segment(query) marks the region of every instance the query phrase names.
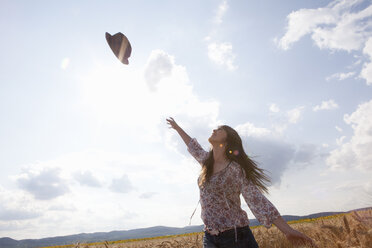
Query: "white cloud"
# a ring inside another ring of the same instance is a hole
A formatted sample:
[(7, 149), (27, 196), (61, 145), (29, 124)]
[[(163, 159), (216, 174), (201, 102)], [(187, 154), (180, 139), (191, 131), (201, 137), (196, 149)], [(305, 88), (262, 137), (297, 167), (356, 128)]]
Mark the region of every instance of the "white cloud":
[(338, 81), (344, 80), (351, 77), (356, 73), (354, 72), (350, 72), (346, 73), (338, 73), (332, 74), (332, 75), (327, 77), (326, 80), (327, 81), (329, 81), (335, 78), (336, 79), (340, 80)]
[(333, 1), (323, 8), (313, 9), (302, 9), (293, 12), (287, 16), (288, 22), (287, 30), (284, 36), (278, 42), (279, 47), (283, 49), (289, 49), (292, 44), (307, 34), (312, 34), (312, 38), (317, 46), (322, 49), (324, 48), (333, 49), (339, 49), (348, 51), (360, 49), (371, 34), (371, 30), (372, 22), (365, 21), (372, 16), (372, 6), (369, 6), (357, 12), (353, 11), (353, 7), (365, 1), (361, 0), (341, 0), (339, 1)]
[(212, 37), (217, 33), (216, 29), (222, 22), (223, 17), (228, 9), (228, 4), (226, 0), (224, 0), (218, 7), (216, 13), (214, 17), (216, 25), (212, 30), (209, 35), (204, 38), (204, 41), (206, 41), (208, 58), (213, 62), (221, 66), (225, 66), (229, 71), (235, 71), (238, 67), (234, 63), (236, 56), (233, 51), (233, 46), (231, 42), (221, 42)]
[(301, 144), (296, 151), (296, 153), (293, 159), (293, 162), (297, 164), (306, 164), (311, 162), (314, 158), (317, 151), (317, 146), (313, 144)]
[(157, 194), (159, 193), (153, 192), (144, 192), (146, 193), (142, 193), (139, 197), (144, 199), (148, 199), (152, 197)]
[(321, 105), (317, 105), (313, 108), (313, 112), (314, 110), (315, 112), (321, 110), (330, 110), (338, 108), (338, 104), (332, 99), (331, 99), (327, 101), (322, 101)]
[(340, 132), (344, 131), (341, 129), (343, 128), (341, 128), (337, 126), (335, 126), (336, 130)]
[(273, 185), (278, 185), (281, 183), (281, 179), (284, 173), (289, 167), (302, 168), (311, 164), (314, 159), (320, 156), (320, 154), (317, 146), (313, 144), (301, 144), (296, 147), (295, 145), (284, 141), (283, 136), (279, 133), (270, 130), (266, 128), (257, 127), (253, 124), (248, 122), (247, 123), (241, 124), (235, 127), (236, 131), (238, 132), (242, 139), (245, 151), (255, 161), (259, 163), (259, 167), (269, 171), (269, 175), (272, 179)]
[(346, 68), (348, 69), (352, 69), (356, 67), (362, 63), (362, 58), (363, 56), (358, 54), (354, 54), (353, 57), (354, 58), (356, 59), (352, 64), (347, 66)]
[(369, 38), (364, 47), (363, 52), (365, 54), (369, 57), (369, 62), (364, 63), (363, 68), (360, 74), (360, 77), (365, 79), (367, 84), (368, 85), (372, 85), (372, 38)]
[(51, 205), (48, 209), (48, 210), (53, 211), (75, 211), (78, 209), (72, 204), (54, 204), (56, 205)]
[(70, 59), (68, 58), (64, 58), (61, 62), (61, 68), (62, 70), (66, 70), (70, 63)]
[(338, 169), (343, 170), (349, 168), (355, 168), (366, 171), (370, 171), (372, 167), (372, 100), (370, 101), (359, 105), (356, 111), (349, 115), (348, 114), (344, 115), (344, 121), (351, 126), (354, 131), (353, 135), (349, 142), (343, 143), (343, 139), (339, 139), (338, 142), (340, 147), (332, 151), (326, 161), (332, 170), (336, 170)]
[(298, 123), (300, 120), (303, 114), (305, 107), (306, 106), (302, 106), (296, 107), (287, 111), (280, 111), (278, 107), (274, 104), (273, 103), (270, 107), (271, 111), (269, 113), (270, 120), (271, 124), (271, 128), (274, 132), (279, 134), (283, 134), (286, 129), (287, 129), (289, 125)]
[(271, 112), (272, 112), (276, 113), (280, 111), (280, 110), (277, 104), (273, 103), (269, 106), (271, 107), (269, 108)]
[(147, 62), (144, 72), (144, 76), (146, 80), (148, 86), (151, 91), (155, 91), (156, 90), (156, 86), (162, 78), (166, 77), (171, 75), (174, 64), (174, 57), (168, 54), (161, 50), (153, 50), (150, 55)]
[(301, 107), (297, 107), (291, 110), (287, 111), (288, 121), (289, 123), (293, 123), (294, 124), (298, 122), (300, 120), (305, 107), (303, 106), (299, 106)]
[(37, 218), (37, 217), (41, 216), (41, 213), (30, 210), (16, 209), (4, 208), (4, 207), (0, 205), (0, 221), (22, 220), (29, 219)]
[(341, 146), (343, 142), (346, 137), (347, 136), (341, 136), (341, 137), (336, 139), (336, 144), (339, 146)]
[(228, 8), (228, 5), (226, 0), (224, 0), (218, 7), (217, 12), (215, 18), (215, 20), (217, 24), (221, 24), (222, 23), (222, 19), (226, 12)]
[(236, 131), (240, 134), (244, 136), (251, 136), (258, 137), (267, 136), (271, 134), (272, 133), (269, 129), (265, 128), (255, 127), (256, 126), (252, 123), (246, 122), (248, 123), (241, 124), (236, 127)]
[(101, 185), (101, 184), (97, 178), (93, 175), (91, 171), (87, 170), (88, 171), (79, 171), (74, 173), (74, 178), (82, 185), (84, 185), (94, 187), (100, 187)]
[(211, 60), (217, 64), (226, 66), (228, 70), (234, 70), (238, 68), (234, 64), (234, 60), (236, 56), (235, 55), (232, 50), (232, 44), (228, 42), (219, 43), (215, 42), (213, 42), (208, 44), (208, 56)]
[[(242, 139), (245, 151), (252, 159), (258, 163), (259, 167), (264, 169), (268, 171), (270, 176), (272, 180), (273, 185), (278, 185), (281, 181), (281, 177), (288, 166), (295, 153), (295, 150), (293, 146), (282, 141), (276, 134), (265, 128), (255, 127), (254, 124), (247, 122), (248, 123), (241, 124), (235, 127), (235, 130), (238, 132)], [(257, 159), (256, 156), (260, 156)]]
[(353, 63), (352, 66), (356, 66), (360, 64), (362, 61), (363, 60), (359, 59)]
[(34, 168), (30, 167), (24, 170), (24, 172), (16, 177), (16, 180), (20, 188), (30, 193), (37, 199), (43, 200), (47, 200), (52, 199), (65, 194), (70, 191), (67, 183), (64, 179), (60, 177), (60, 168), (43, 167), (45, 168)]
[(372, 185), (370, 181), (364, 182), (360, 180), (349, 180), (351, 181), (346, 181), (341, 183), (335, 187), (334, 188), (336, 192), (340, 192), (343, 196), (348, 195), (349, 195), (348, 200), (345, 204), (351, 206), (348, 208), (355, 208), (355, 206), (366, 207), (370, 207), (372, 203)]
[(119, 178), (114, 178), (110, 187), (110, 188), (113, 192), (122, 193), (127, 193), (133, 190), (134, 190), (134, 188), (128, 176), (124, 174)]
[(39, 205), (37, 208), (34, 203), (32, 205), (32, 198), (22, 192), (14, 190), (10, 191), (5, 189), (0, 186), (0, 221), (20, 221), (24, 220), (33, 219), (42, 216), (43, 212)]
[[(370, 38), (372, 34), (372, 5), (369, 5), (363, 9), (355, 11), (356, 7), (368, 2), (363, 0), (340, 0), (331, 2), (327, 7), (315, 9), (301, 9), (292, 13), (287, 16), (288, 22), (287, 31), (283, 37), (279, 40), (275, 38), (279, 47), (285, 50), (289, 49), (292, 44), (296, 42), (302, 37), (307, 34), (312, 34), (311, 36), (315, 43), (320, 49), (343, 50), (350, 52), (354, 50), (359, 51), (363, 49), (363, 53), (368, 56), (369, 62), (364, 63), (363, 67), (358, 77), (366, 80), (367, 85), (372, 85), (372, 38)], [(349, 72), (345, 73), (336, 73), (326, 78), (327, 81), (334, 79), (344, 80), (353, 76), (356, 72)], [(358, 59), (351, 67), (353, 67), (361, 63), (362, 59)]]
[(330, 144), (324, 143), (323, 142), (322, 147), (326, 148), (330, 146), (328, 145)]

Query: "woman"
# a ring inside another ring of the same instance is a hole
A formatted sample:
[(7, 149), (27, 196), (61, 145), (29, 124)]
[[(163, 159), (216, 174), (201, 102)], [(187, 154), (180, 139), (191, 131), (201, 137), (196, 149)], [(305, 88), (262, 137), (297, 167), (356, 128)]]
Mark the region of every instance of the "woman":
[(191, 138), (171, 117), (166, 119), (171, 128), (175, 129), (181, 137), (187, 146), (188, 150), (191, 154), (201, 165), (201, 173), (198, 179), (198, 185), (200, 190), (201, 216), (204, 223), (204, 227), (203, 248), (224, 248), (241, 247), (256, 248), (258, 245), (250, 229), (247, 213), (241, 209), (240, 194), (242, 194), (245, 200), (255, 217), (267, 228), (274, 224), (283, 232), (292, 244), (303, 244), (308, 243), (316, 247), (313, 241), (305, 235), (291, 228), (280, 215), (278, 211), (275, 207), (261, 192), (268, 192), (265, 181), (270, 183), (270, 179), (264, 174), (263, 169), (259, 168), (246, 154), (243, 149), (241, 139), (236, 131), (227, 125), (223, 125), (214, 130), (208, 140), (213, 148), (208, 152), (202, 149), (200, 145), (195, 138)]

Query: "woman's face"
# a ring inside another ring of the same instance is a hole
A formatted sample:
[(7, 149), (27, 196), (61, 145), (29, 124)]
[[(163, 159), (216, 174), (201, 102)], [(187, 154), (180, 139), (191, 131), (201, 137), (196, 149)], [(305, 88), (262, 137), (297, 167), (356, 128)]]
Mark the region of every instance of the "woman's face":
[(218, 128), (213, 130), (212, 134), (208, 139), (210, 143), (224, 143), (227, 137), (227, 134), (225, 130), (220, 126)]

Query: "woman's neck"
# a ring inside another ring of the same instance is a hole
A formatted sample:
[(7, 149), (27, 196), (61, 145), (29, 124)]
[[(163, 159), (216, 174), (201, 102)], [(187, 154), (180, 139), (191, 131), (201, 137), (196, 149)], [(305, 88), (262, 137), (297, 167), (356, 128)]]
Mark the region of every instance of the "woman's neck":
[(218, 146), (213, 146), (213, 154), (214, 162), (218, 164), (224, 164), (228, 162), (229, 161), (225, 154), (225, 146), (216, 145)]

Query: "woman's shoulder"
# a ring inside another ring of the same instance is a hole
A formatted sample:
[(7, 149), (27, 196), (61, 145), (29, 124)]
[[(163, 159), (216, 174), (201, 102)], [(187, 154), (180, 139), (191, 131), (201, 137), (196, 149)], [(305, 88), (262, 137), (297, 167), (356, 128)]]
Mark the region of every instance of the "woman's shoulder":
[(235, 174), (238, 176), (240, 176), (242, 172), (243, 169), (240, 164), (235, 161), (231, 161), (233, 162), (230, 165), (231, 169), (234, 173)]

